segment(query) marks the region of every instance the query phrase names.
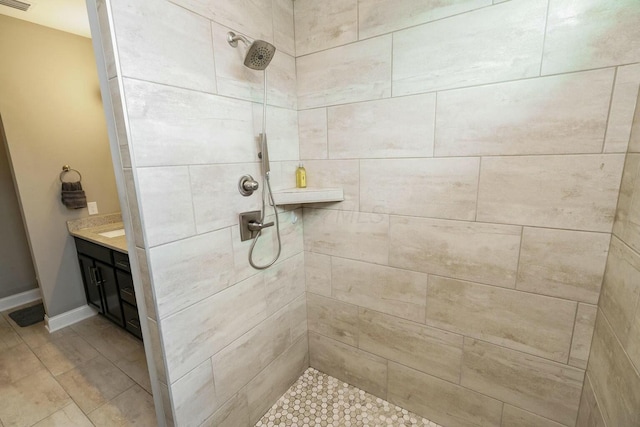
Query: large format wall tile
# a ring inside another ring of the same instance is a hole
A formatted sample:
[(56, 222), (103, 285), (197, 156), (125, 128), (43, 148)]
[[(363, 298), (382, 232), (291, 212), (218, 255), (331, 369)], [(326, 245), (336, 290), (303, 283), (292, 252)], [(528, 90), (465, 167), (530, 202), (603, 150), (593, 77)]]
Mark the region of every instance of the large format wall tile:
[(308, 321), (307, 302), (306, 293), (303, 293), (289, 304), (291, 329), (291, 338), (292, 342), (295, 341), (302, 336), (306, 336), (308, 333)]
[(354, 305), (345, 303), (334, 299), (308, 293), (307, 298), (308, 330), (344, 343), (353, 346), (357, 346), (358, 342), (358, 307)]
[(331, 257), (327, 255), (319, 254), (312, 252), (305, 251), (304, 255), (305, 259), (305, 267), (306, 291), (319, 295), (327, 296), (331, 296)]
[(596, 304), (598, 300), (606, 263), (610, 240), (610, 235), (605, 233), (595, 233), (524, 227), (516, 289)]
[(504, 404), (501, 427), (562, 427), (562, 425), (535, 414), (507, 404)]
[(358, 37), (358, 0), (327, 0), (319, 2), (314, 0), (299, 0), (294, 3), (295, 17), (295, 43), (297, 56), (301, 56), (309, 53), (342, 45), (356, 41)]
[(573, 302), (490, 286), (432, 276), (430, 276), (428, 289), (427, 324), (433, 326), (470, 336), (531, 354), (566, 363), (569, 354), (577, 303)]
[(585, 371), (579, 369), (472, 339), (465, 339), (462, 379), (462, 385), (553, 420), (569, 426), (575, 424)]
[(424, 217), (467, 220), (475, 219), (480, 158), (438, 159), (360, 160), (360, 210), (368, 212), (376, 212)]
[(399, 0), (394, 1), (382, 0), (360, 0), (358, 6), (359, 35), (361, 39), (370, 37), (414, 26), (461, 13), (492, 4), (491, 0), (473, 0), (431, 1)]
[(241, 163), (237, 164), (195, 165), (189, 167), (189, 169), (197, 233), (204, 233), (226, 227), (238, 225), (239, 220), (238, 213), (243, 212), (261, 209), (259, 197), (243, 197), (238, 190), (238, 183), (241, 176), (248, 174), (259, 180), (259, 185), (263, 185), (261, 177), (260, 165), (256, 163)]
[(209, 21), (204, 18), (166, 1), (158, 2), (151, 0), (144, 0), (133, 2), (115, 2), (111, 4), (116, 35), (117, 52), (123, 76), (214, 93), (216, 89), (216, 81)]
[(165, 245), (155, 247), (150, 249), (150, 266), (153, 273), (153, 279), (158, 315), (163, 318), (216, 293), (230, 285), (233, 277), (233, 256), (230, 252), (231, 246), (231, 233), (229, 229), (223, 229), (218, 231), (197, 236)]
[(616, 213), (616, 217), (613, 229), (613, 233), (636, 251), (640, 252), (640, 154), (630, 153), (626, 156), (624, 169), (618, 202), (618, 207)]
[(131, 134), (136, 166), (182, 165), (191, 164), (240, 162), (250, 162), (257, 158), (257, 149), (254, 143), (252, 105), (247, 102), (199, 92), (128, 79), (124, 83)]
[[(336, 203), (326, 204), (308, 204), (307, 207), (325, 207), (329, 206), (333, 209), (357, 211), (360, 205), (360, 178), (359, 174), (360, 168), (360, 162), (357, 160), (310, 160), (304, 162), (304, 166), (307, 172), (307, 185), (311, 188), (343, 188), (344, 201)], [(294, 176), (292, 174), (292, 185)]]
[(388, 241), (389, 237), (389, 219), (388, 215), (318, 209), (304, 209), (304, 240), (305, 250), (309, 251), (361, 260), (381, 264), (387, 264), (389, 253)]
[(331, 275), (332, 297), (356, 305), (418, 322), (424, 323), (427, 298), (427, 275), (419, 273), (383, 266), (333, 257)]
[(538, 75), (543, 44), (547, 0), (513, 0), (500, 5), (456, 16), (394, 33), (393, 42), (393, 92), (395, 96), (523, 78)]
[(224, 404), (210, 417), (202, 424), (202, 427), (250, 427), (248, 407), (247, 396), (245, 389), (243, 389)]
[(615, 69), (609, 69), (582, 73), (525, 80), (443, 92), (438, 94), (438, 107), (436, 117), (435, 156), (589, 153), (601, 153), (609, 110), (609, 105)]
[(359, 309), (359, 348), (369, 352), (424, 372), (455, 383), (459, 382), (462, 355), (463, 337), (459, 335), (365, 309)]
[(196, 13), (228, 27), (247, 36), (264, 39), (270, 42), (273, 41), (273, 23), (272, 0), (238, 0), (233, 2), (214, 0), (171, 0), (172, 2)]
[(603, 284), (599, 307), (605, 315), (621, 341), (626, 344), (635, 314), (638, 300), (640, 296), (640, 255), (631, 249), (614, 236), (612, 242)]
[(606, 317), (600, 312), (597, 317), (596, 325), (588, 369), (589, 377), (598, 398), (599, 408), (607, 426), (631, 426), (640, 425), (640, 377), (626, 355)]
[(579, 427), (606, 427), (605, 422), (604, 421), (594, 393), (588, 373), (586, 374), (585, 380), (576, 426)]
[[(298, 114), (296, 110), (271, 106), (267, 106), (266, 131), (268, 143), (269, 157), (270, 161), (277, 162), (275, 161), (299, 160), (298, 119)], [(253, 118), (255, 141), (259, 148), (259, 136), (262, 132), (263, 120), (263, 104), (253, 103)], [(259, 157), (246, 160), (252, 160), (259, 161)]]
[(142, 207), (141, 214), (146, 232), (146, 239), (149, 246), (155, 246), (195, 235), (195, 224), (193, 218), (193, 206), (189, 183), (189, 176), (187, 167), (158, 167), (154, 168), (137, 168), (138, 182), (138, 190)]
[(579, 303), (578, 306), (572, 341), (569, 364), (586, 370), (595, 325), (597, 310), (597, 306)]
[(604, 152), (626, 152), (628, 147), (637, 100), (638, 89), (640, 86), (640, 63), (631, 65), (618, 67), (613, 95), (611, 102), (611, 109), (605, 143)]
[(394, 98), (337, 106), (328, 108), (328, 146), (330, 158), (379, 158), (402, 157), (431, 157), (433, 153), (433, 141), (436, 97), (433, 93), (415, 96)]
[(278, 312), (233, 342), (211, 358), (215, 383), (215, 394), (219, 402), (225, 402), (235, 394), (254, 377), (288, 348), (291, 344), (290, 312), (287, 308)]
[(640, 9), (636, 0), (620, 0), (613, 2), (603, 2), (599, 0), (554, 0), (550, 2), (542, 69), (542, 74), (552, 74), (576, 70), (597, 68), (640, 61), (640, 28), (637, 24), (640, 20)]
[(250, 382), (246, 388), (250, 422), (253, 426), (264, 414), (269, 408), (302, 374), (309, 366), (309, 343), (306, 336), (299, 339), (294, 343)]
[(623, 155), (542, 156), (482, 158), (478, 203), (477, 221), (481, 221), (594, 231), (610, 232), (614, 217), (618, 192), (624, 159)]
[(264, 272), (267, 309), (268, 316), (279, 310), (300, 296), (304, 294), (305, 288), (304, 254), (301, 252), (289, 258), (281, 259), (279, 263), (268, 269)]
[(298, 112), (298, 124), (300, 147), (300, 159), (324, 159), (328, 158), (328, 147), (327, 112), (327, 108), (317, 108), (319, 109), (303, 110)]
[(177, 381), (171, 386), (175, 410), (174, 417), (177, 425), (199, 425), (215, 412), (214, 411), (220, 406), (221, 401), (216, 398), (212, 368), (210, 360), (206, 360), (197, 367)]
[(295, 48), (295, 40), (294, 5), (292, 1), (286, 0), (273, 0), (273, 16), (274, 44), (276, 48), (292, 56), (296, 57)]
[(476, 281), (506, 287), (514, 287), (515, 283), (521, 232), (521, 227), (466, 222), (391, 216), (390, 221), (390, 236), (389, 265), (396, 267), (456, 278)]
[(213, 355), (266, 318), (266, 305), (263, 276), (259, 274), (253, 277), (224, 290), (161, 321), (169, 380), (173, 382), (197, 365)]
[(297, 58), (298, 108), (305, 109), (343, 103), (369, 100), (389, 97), (391, 93), (391, 36), (387, 35)]
[(393, 403), (416, 413), (437, 423), (448, 426), (473, 427), (499, 427), (502, 409), (502, 403), (484, 395), (423, 373), (393, 362), (389, 362), (388, 400)]
[(385, 398), (387, 394), (387, 361), (380, 357), (320, 335), (310, 332), (309, 337), (310, 365), (314, 368), (355, 386), (376, 396)]

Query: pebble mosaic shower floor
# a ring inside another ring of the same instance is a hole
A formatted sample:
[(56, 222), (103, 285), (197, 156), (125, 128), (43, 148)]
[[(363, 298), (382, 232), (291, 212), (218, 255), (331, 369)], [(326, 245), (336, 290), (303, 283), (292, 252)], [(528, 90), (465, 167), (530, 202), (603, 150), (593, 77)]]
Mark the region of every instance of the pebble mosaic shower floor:
[(350, 385), (310, 367), (271, 408), (256, 425), (256, 427), (279, 427), (283, 426), (302, 427), (403, 427), (443, 427), (437, 424)]

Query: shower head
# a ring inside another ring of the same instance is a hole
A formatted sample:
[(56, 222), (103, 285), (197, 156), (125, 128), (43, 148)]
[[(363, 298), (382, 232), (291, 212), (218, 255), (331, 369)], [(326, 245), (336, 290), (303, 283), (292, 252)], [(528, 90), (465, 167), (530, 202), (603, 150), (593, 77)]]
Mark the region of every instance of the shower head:
[(233, 47), (237, 47), (239, 39), (249, 47), (245, 56), (244, 65), (255, 70), (265, 70), (273, 58), (276, 50), (275, 46), (263, 40), (257, 40), (250, 42), (245, 36), (231, 32), (227, 32), (227, 42)]

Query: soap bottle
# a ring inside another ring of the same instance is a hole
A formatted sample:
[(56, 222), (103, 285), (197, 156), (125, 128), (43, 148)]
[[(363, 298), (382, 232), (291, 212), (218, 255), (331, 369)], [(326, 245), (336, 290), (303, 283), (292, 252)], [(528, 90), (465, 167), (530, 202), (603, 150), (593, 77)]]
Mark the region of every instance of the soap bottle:
[(306, 171), (301, 162), (299, 166), (296, 171), (296, 187), (299, 188), (305, 188), (307, 187), (306, 178)]

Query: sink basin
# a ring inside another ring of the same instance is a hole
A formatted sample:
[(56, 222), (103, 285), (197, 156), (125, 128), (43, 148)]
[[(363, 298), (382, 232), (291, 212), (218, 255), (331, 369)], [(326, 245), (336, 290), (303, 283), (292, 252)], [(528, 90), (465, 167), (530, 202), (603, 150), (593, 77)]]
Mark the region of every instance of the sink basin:
[(109, 238), (113, 238), (123, 236), (125, 235), (125, 230), (123, 229), (117, 229), (119, 230), (114, 230), (106, 232), (98, 233), (98, 235)]

